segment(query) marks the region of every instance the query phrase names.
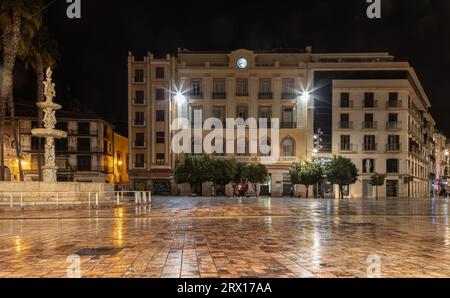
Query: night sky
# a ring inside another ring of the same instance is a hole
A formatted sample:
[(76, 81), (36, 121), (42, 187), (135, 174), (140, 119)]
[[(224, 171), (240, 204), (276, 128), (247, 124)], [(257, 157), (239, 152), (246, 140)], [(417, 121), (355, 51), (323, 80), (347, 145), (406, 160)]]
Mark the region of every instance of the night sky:
[[(92, 110), (114, 124), (126, 134), (127, 108), (127, 55), (130, 50), (138, 56), (150, 51), (158, 55), (175, 52), (178, 47), (194, 50), (231, 50), (242, 48), (257, 50), (269, 50), (275, 48), (303, 49), (308, 45), (313, 46), (313, 52), (346, 52), (389, 51), (401, 61), (409, 61), (415, 68), (433, 105), (432, 112), (440, 128), (450, 137), (449, 105), (450, 75), (450, 0), (382, 0), (382, 20), (371, 20), (366, 17), (367, 0), (348, 0), (244, 1), (161, 1), (139, 0), (116, 1), (106, 0), (82, 0), (82, 20), (72, 20), (66, 17), (66, 0), (58, 0), (47, 9), (44, 21), (53, 36), (59, 43), (61, 58), (55, 77), (58, 92), (56, 101), (68, 106), (76, 106), (75, 102), (80, 101), (81, 110)], [(16, 69), (15, 96), (32, 101), (35, 97), (35, 78), (32, 71), (26, 69), (19, 63)]]

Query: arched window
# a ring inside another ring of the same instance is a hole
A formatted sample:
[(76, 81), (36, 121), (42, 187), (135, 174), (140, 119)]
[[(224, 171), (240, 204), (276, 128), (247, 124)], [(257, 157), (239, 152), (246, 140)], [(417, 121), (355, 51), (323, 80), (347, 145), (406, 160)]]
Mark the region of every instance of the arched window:
[(282, 143), (282, 152), (283, 156), (288, 157), (290, 157), (294, 156), (294, 143), (292, 139), (290, 138), (286, 138)]

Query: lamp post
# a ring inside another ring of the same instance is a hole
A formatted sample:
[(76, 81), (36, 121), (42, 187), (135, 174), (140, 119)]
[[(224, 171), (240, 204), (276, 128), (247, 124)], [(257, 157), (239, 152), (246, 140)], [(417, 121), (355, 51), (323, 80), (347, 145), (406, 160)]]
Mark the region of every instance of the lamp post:
[[(323, 133), (322, 129), (319, 128), (316, 134), (314, 134), (313, 139), (313, 159), (318, 160), (316, 161), (320, 162), (319, 155), (320, 152), (323, 147), (321, 144), (323, 142), (322, 135), (323, 137)], [(316, 186), (317, 191), (317, 195), (320, 197), (319, 191), (320, 185), (319, 181)]]

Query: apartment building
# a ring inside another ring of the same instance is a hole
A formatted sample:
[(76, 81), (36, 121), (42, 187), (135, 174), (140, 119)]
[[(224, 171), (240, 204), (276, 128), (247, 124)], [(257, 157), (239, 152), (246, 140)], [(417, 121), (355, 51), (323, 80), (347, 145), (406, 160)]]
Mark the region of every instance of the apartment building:
[[(68, 139), (55, 140), (56, 161), (58, 168), (57, 177), (58, 181), (89, 182), (98, 182), (114, 184), (127, 184), (126, 167), (126, 161), (128, 150), (128, 143), (127, 139), (114, 133), (114, 126), (92, 113), (87, 113), (63, 111), (58, 111), (56, 115), (58, 122), (56, 128), (68, 132)], [(32, 136), (31, 130), (38, 127), (36, 116), (38, 111), (28, 104), (21, 107), (21, 103), (17, 103), (21, 108), (17, 110), (17, 118), (19, 125), (18, 132), (22, 157), (22, 165), (26, 181), (39, 181), (38, 168), (39, 153), (43, 157), (45, 141), (39, 142), (39, 138)], [(10, 142), (6, 142), (6, 166), (9, 180), (18, 180), (18, 168), (14, 143), (10, 126), (8, 130), (7, 135)], [(122, 145), (116, 150), (116, 142)], [(118, 174), (123, 173), (120, 180)]]
[[(172, 170), (181, 156), (171, 153), (170, 146), (173, 133), (170, 129), (171, 120), (181, 116), (187, 118), (192, 122), (194, 114), (201, 112), (203, 119), (214, 117), (224, 121), (228, 118), (276, 118), (280, 119), (280, 141), (275, 144), (268, 140), (272, 149), (280, 152), (281, 158), (277, 163), (268, 166), (271, 177), (269, 184), (261, 186), (261, 191), (276, 196), (299, 194), (293, 187), (288, 176), (289, 168), (293, 161), (304, 158), (314, 158), (326, 159), (337, 153), (346, 156), (355, 162), (361, 174), (360, 181), (348, 188), (348, 197), (374, 196), (374, 191), (367, 181), (376, 172), (387, 175), (386, 186), (379, 191), (382, 197), (422, 197), (430, 193), (430, 175), (435, 171), (433, 134), (435, 123), (429, 112), (430, 102), (413, 68), (406, 62), (400, 62), (387, 53), (315, 54), (309, 46), (306, 51), (290, 50), (277, 50), (266, 52), (257, 52), (243, 49), (230, 52), (194, 52), (180, 49), (176, 55), (157, 58), (150, 53), (141, 60), (129, 53), (128, 64), (129, 72), (128, 85), (130, 156), (129, 164), (131, 187), (138, 189), (148, 189), (160, 193), (180, 194), (180, 188), (173, 184)], [(234, 157), (246, 162), (259, 162), (262, 154), (224, 152), (223, 156)], [(321, 148), (316, 155), (313, 149), (313, 136), (319, 129), (323, 132)], [(336, 192), (329, 185), (325, 192), (332, 197)], [(180, 102), (176, 97), (182, 92), (186, 100)], [(201, 144), (202, 140), (192, 139), (192, 145)], [(301, 96), (309, 92), (312, 97)]]

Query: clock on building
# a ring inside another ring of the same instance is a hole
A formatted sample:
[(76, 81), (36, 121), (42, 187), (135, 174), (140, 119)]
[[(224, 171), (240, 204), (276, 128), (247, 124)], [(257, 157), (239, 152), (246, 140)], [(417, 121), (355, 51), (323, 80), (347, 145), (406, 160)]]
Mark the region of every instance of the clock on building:
[(245, 69), (248, 65), (248, 63), (247, 59), (243, 58), (239, 58), (237, 61), (237, 67), (241, 69)]

